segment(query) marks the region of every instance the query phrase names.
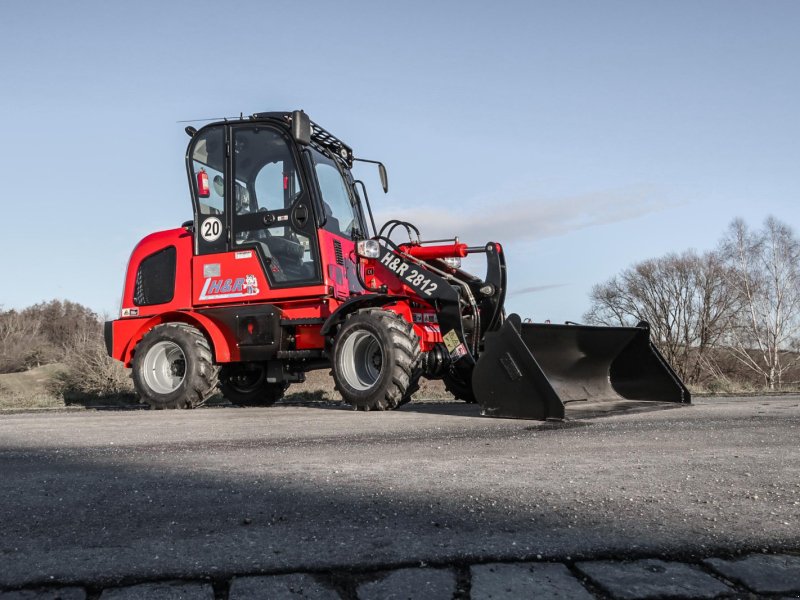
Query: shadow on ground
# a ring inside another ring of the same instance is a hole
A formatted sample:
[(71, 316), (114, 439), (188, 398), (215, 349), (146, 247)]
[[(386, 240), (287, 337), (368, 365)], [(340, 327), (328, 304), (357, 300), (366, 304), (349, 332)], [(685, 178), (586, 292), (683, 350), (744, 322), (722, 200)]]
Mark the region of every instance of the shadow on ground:
[[(796, 413), (788, 424), (773, 417), (730, 422), (692, 420), (692, 411), (670, 413), (683, 420), (671, 430), (641, 420), (595, 420), (590, 427), (566, 427), (558, 431), (493, 420), (423, 420), (411, 414), (314, 417), (313, 409), (278, 407), (266, 410), (205, 412), (179, 432), (181, 419), (158, 420), (159, 414), (66, 415), (53, 426), (75, 428), (76, 441), (62, 444), (8, 435), (0, 440), (0, 496), (14, 501), (0, 503), (2, 586), (96, 581), (103, 583), (159, 577), (228, 576), (232, 574), (447, 563), (611, 555), (649, 555), (794, 547), (800, 543), (799, 529), (789, 524), (800, 512), (786, 503), (797, 494), (797, 449), (786, 449), (785, 428), (798, 422)], [(475, 405), (412, 405), (402, 410), (433, 415), (478, 416)], [(235, 433), (246, 424), (257, 433), (226, 438), (219, 430)], [(751, 457), (751, 461), (734, 461), (733, 456)]]

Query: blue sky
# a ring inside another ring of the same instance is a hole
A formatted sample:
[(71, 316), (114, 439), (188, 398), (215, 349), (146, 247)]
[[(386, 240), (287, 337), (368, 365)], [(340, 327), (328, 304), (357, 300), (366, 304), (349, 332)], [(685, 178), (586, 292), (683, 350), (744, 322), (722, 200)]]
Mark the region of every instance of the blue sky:
[(6, 0), (0, 6), (0, 162), (4, 225), (0, 241), (0, 305), (9, 308), (65, 297), (109, 314), (117, 311), (127, 258), (138, 240), (151, 231), (170, 228), (191, 217), (184, 160), (187, 138), (179, 121), (299, 108), (351, 145), (359, 156), (383, 160), (389, 169), (390, 194), (382, 195), (372, 169), (360, 173), (372, 186), (372, 201), (381, 217), (408, 216), (430, 235), (457, 234), (472, 245), (494, 240), (503, 243), (509, 258), (509, 309), (538, 320), (579, 320), (587, 308), (590, 288), (638, 261), (674, 251), (711, 249), (734, 216), (758, 226), (771, 213), (800, 232), (800, 1), (552, 2), (218, 2), (54, 3)]

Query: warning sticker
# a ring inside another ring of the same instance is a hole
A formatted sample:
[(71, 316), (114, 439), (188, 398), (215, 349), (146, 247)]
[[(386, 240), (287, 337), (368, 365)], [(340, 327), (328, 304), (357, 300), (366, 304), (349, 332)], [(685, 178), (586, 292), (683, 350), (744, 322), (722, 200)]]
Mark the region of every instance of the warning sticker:
[(455, 349), (450, 352), (451, 359), (455, 362), (467, 354), (466, 346), (461, 342)]
[(452, 353), (461, 343), (455, 331), (456, 330), (451, 330), (443, 336), (443, 341), (449, 353)]

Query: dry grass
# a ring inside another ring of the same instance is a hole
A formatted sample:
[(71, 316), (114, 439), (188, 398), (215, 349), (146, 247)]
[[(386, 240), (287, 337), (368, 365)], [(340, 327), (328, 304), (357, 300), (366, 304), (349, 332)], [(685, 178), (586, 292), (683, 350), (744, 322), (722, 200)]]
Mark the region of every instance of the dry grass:
[(65, 406), (63, 397), (59, 394), (53, 392), (53, 381), (65, 373), (67, 369), (61, 364), (50, 364), (18, 373), (0, 374), (0, 409), (52, 408)]
[(65, 371), (55, 376), (52, 383), (52, 390), (63, 397), (68, 404), (84, 404), (88, 402), (110, 400), (115, 403), (121, 400), (129, 402), (134, 399), (134, 392), (129, 370), (124, 368), (122, 364), (108, 356), (102, 341), (91, 338), (85, 342), (74, 346), (66, 355), (64, 359)]
[[(51, 364), (20, 373), (0, 374), (0, 409), (63, 408), (69, 406), (130, 408), (138, 405), (138, 399), (129, 391), (130, 382), (127, 371), (119, 367), (119, 373), (113, 372), (107, 375), (121, 391), (115, 394), (103, 393), (109, 387), (108, 381), (100, 378), (96, 393), (75, 391), (76, 371), (62, 364)], [(327, 369), (308, 372), (306, 382), (291, 385), (282, 401), (286, 403), (326, 402), (342, 402), (341, 396), (335, 391), (333, 380)], [(431, 381), (423, 379), (420, 388), (413, 397), (414, 402), (453, 400), (440, 381)], [(219, 393), (208, 400), (207, 405), (223, 405), (228, 403)], [(84, 376), (99, 372), (105, 374), (104, 369), (96, 368), (85, 370)], [(93, 377), (88, 377), (83, 388), (92, 389)], [(119, 376), (124, 373), (124, 380)]]
[(756, 385), (750, 381), (742, 381), (725, 378), (721, 378), (701, 385), (693, 385), (689, 386), (691, 393), (698, 396), (706, 396), (757, 395), (791, 393), (796, 393), (800, 392), (800, 385), (794, 382), (782, 385), (780, 389), (770, 390), (762, 385)]

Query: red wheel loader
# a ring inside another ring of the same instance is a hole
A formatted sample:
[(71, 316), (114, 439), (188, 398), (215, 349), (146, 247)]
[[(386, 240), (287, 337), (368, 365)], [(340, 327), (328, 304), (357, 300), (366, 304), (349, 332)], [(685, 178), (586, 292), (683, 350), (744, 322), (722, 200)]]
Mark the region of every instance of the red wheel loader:
[[(502, 245), (493, 242), (471, 247), (457, 239), (424, 241), (414, 224), (392, 220), (377, 230), (364, 184), (350, 173), (355, 160), (376, 163), (384, 191), (388, 190), (386, 171), (381, 163), (354, 157), (352, 149), (299, 111), (263, 113), (186, 130), (191, 139), (185, 156), (195, 217), (178, 228), (149, 235), (138, 244), (130, 257), (119, 319), (105, 323), (107, 353), (130, 368), (137, 393), (153, 408), (190, 408), (200, 405), (219, 388), (225, 397), (235, 404), (269, 405), (280, 399), (290, 384), (303, 381), (308, 370), (330, 368), (337, 388), (346, 402), (359, 410), (391, 410), (409, 401), (421, 377), (440, 379), (458, 399), (479, 403), (484, 415), (536, 419), (564, 419), (566, 402), (619, 398), (688, 403), (691, 395), (650, 341), (646, 323), (632, 329), (522, 323), (517, 315), (505, 316), (506, 268)], [(483, 278), (462, 271), (459, 260), (471, 254), (485, 254), (487, 269)], [(407, 233), (408, 240), (398, 243), (392, 237), (396, 231)]]

